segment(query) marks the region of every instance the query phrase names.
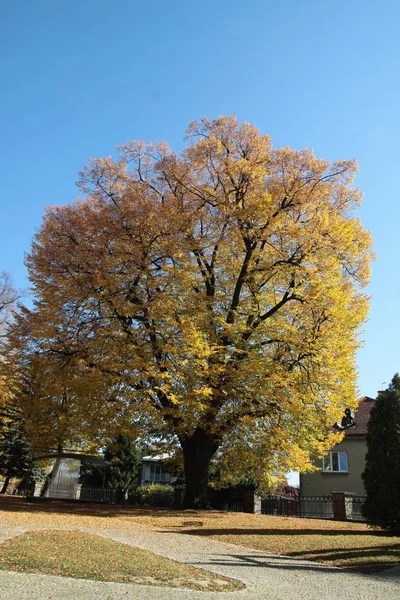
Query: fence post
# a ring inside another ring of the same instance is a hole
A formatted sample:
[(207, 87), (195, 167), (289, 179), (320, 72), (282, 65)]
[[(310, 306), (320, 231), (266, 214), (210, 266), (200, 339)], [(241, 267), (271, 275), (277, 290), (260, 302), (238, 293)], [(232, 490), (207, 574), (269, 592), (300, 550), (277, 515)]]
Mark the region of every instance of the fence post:
[(346, 501), (346, 492), (332, 492), (332, 496), (333, 510), (334, 520), (345, 521), (347, 520)]
[(346, 520), (352, 520), (353, 514), (353, 499), (356, 495), (355, 493), (345, 492), (345, 510)]
[(243, 512), (248, 513), (257, 514), (261, 514), (261, 497), (253, 490), (246, 490), (243, 495)]

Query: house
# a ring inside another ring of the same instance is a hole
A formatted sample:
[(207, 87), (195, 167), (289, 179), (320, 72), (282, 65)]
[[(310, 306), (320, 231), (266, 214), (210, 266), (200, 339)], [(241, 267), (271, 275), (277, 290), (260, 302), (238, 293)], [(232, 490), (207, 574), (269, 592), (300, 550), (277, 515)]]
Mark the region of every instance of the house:
[(315, 465), (321, 470), (300, 475), (300, 496), (329, 496), (334, 491), (340, 491), (352, 493), (358, 496), (364, 496), (365, 494), (362, 476), (365, 466), (365, 460), (367, 448), (366, 438), (367, 428), (371, 410), (374, 404), (374, 399), (364, 396), (359, 402), (354, 418), (354, 425), (345, 430), (344, 438), (339, 444), (335, 445), (329, 453), (321, 459), (315, 461)]
[(173, 483), (177, 480), (173, 475), (166, 470), (165, 461), (169, 459), (171, 455), (165, 454), (158, 455), (154, 455), (144, 456), (142, 460), (141, 485), (148, 485), (156, 483), (165, 484)]

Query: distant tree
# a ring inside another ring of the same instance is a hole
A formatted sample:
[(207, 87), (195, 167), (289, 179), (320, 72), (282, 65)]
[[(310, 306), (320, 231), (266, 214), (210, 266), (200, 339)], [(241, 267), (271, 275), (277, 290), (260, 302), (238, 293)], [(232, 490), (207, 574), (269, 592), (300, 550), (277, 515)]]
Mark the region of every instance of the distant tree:
[(138, 486), (142, 463), (143, 452), (138, 447), (136, 440), (126, 435), (119, 434), (108, 446), (104, 454), (105, 460), (110, 462), (110, 466), (107, 476), (107, 482), (110, 487), (115, 489), (117, 493), (117, 503), (122, 503), (126, 500), (129, 493), (135, 490)]
[(0, 494), (4, 494), (6, 492), (9, 482), (12, 477), (23, 477), (28, 469), (29, 463), (29, 447), (27, 441), (23, 421), (20, 412), (13, 407), (9, 406), (3, 408), (2, 415), (0, 418), (0, 472), (5, 478)]
[(102, 487), (104, 483), (105, 471), (101, 468), (95, 465), (83, 462), (80, 467), (79, 482), (82, 486), (93, 487)]
[(299, 489), (286, 483), (284, 483), (279, 485), (278, 486), (275, 491), (275, 495), (283, 497), (294, 500), (297, 500), (299, 497)]
[(399, 374), (395, 374), (388, 388), (379, 393), (371, 412), (367, 434), (367, 446), (366, 465), (363, 477), (366, 494), (366, 498), (363, 508), (363, 513), (370, 525), (377, 526), (389, 531), (400, 533), (400, 378)]
[(13, 373), (9, 370), (4, 357), (4, 345), (7, 329), (13, 313), (13, 309), (19, 296), (18, 292), (14, 288), (11, 282), (9, 275), (5, 272), (0, 271), (0, 418), (4, 417), (6, 412), (4, 408), (11, 400), (13, 387)]
[(4, 329), (5, 329), (9, 321), (14, 307), (16, 302), (20, 295), (15, 289), (12, 284), (9, 274), (3, 271), (0, 271), (0, 334), (4, 333)]
[(33, 467), (32, 469), (28, 469), (25, 473), (18, 485), (18, 489), (20, 494), (24, 494), (26, 490), (30, 489), (37, 483), (41, 483), (45, 482), (48, 475), (47, 470), (41, 467)]
[(47, 470), (41, 467), (33, 467), (31, 472), (30, 475), (31, 480), (35, 482), (36, 483), (44, 482), (47, 476)]

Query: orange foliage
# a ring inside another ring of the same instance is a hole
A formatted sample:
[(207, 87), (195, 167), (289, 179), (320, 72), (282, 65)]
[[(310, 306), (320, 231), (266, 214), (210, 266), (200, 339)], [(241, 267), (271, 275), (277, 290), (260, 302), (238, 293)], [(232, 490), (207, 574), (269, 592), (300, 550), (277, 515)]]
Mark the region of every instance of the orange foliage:
[(41, 363), (41, 383), (36, 395), (36, 411), (46, 414), (46, 407), (63, 398), (78, 426), (74, 434), (93, 438), (113, 429), (136, 427), (179, 439), (182, 443), (201, 432), (213, 441), (211, 455), (220, 447), (244, 470), (257, 471), (260, 480), (267, 474), (278, 474), (289, 468), (308, 468), (310, 453), (322, 454), (330, 443), (326, 432), (346, 406), (355, 407), (355, 353), (359, 345), (358, 330), (366, 318), (368, 299), (362, 291), (369, 277), (371, 239), (354, 215), (362, 194), (352, 186), (357, 167), (353, 160), (330, 163), (315, 157), (311, 150), (274, 149), (270, 139), (248, 123), (239, 124), (233, 116), (201, 120), (188, 127), (188, 147), (178, 156), (164, 144), (129, 143), (120, 148), (120, 158), (93, 159), (81, 174), (79, 183), (84, 196), (68, 206), (49, 207), (27, 261), (36, 297), (35, 309), (22, 318)]

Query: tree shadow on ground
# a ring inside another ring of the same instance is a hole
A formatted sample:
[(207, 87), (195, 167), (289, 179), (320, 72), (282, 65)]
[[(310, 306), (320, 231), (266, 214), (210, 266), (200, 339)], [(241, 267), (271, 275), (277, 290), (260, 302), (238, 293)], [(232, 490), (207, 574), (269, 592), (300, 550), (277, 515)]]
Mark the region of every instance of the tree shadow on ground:
[(206, 561), (198, 561), (192, 564), (196, 566), (205, 568), (210, 565), (260, 567), (272, 569), (319, 572), (323, 573), (338, 574), (341, 572), (360, 574), (381, 579), (382, 576), (386, 577), (390, 577), (400, 582), (400, 573), (397, 569), (393, 570), (399, 564), (390, 561), (386, 561), (378, 563), (366, 559), (354, 566), (350, 567), (343, 567), (318, 563), (317, 559), (313, 558), (311, 563), (302, 562), (301, 560), (293, 560), (291, 555), (280, 556), (274, 555), (268, 555), (251, 556), (243, 554), (228, 554)]
[(336, 566), (307, 563), (294, 560), (286, 556), (279, 556), (271, 554), (260, 554), (256, 555), (238, 554), (220, 554), (214, 553), (209, 560), (200, 560), (191, 562), (192, 565), (204, 568), (208, 566), (233, 566), (261, 568), (267, 567), (277, 569), (304, 570), (313, 571), (317, 570), (320, 572), (337, 573), (338, 569)]
[(355, 556), (361, 551), (368, 551), (372, 556), (375, 552), (376, 555), (382, 554), (382, 550), (386, 553), (400, 556), (400, 544), (396, 543), (389, 545), (380, 545), (365, 547), (357, 547), (353, 548), (349, 547), (331, 548), (326, 549), (310, 550), (288, 552), (286, 556), (297, 557), (304, 557), (310, 555), (314, 556), (318, 554), (322, 556), (324, 555), (328, 557), (329, 554), (334, 551), (337, 555), (345, 554), (351, 556), (353, 551)]
[[(378, 531), (338, 530), (316, 529), (300, 529), (296, 530), (284, 529), (195, 529), (183, 528), (187, 523), (183, 522), (181, 527), (169, 527), (164, 533), (172, 532), (203, 537), (210, 537), (219, 541), (223, 541), (224, 536), (238, 536), (234, 541), (229, 537), (229, 543), (241, 544), (241, 536), (287, 536), (288, 540), (294, 536), (309, 535), (325, 537), (325, 541), (331, 539), (333, 547), (290, 551), (289, 549), (283, 553), (285, 557), (297, 560), (301, 559), (334, 565), (346, 570), (367, 574), (379, 573), (385, 570), (400, 567), (400, 541), (398, 537), (394, 538), (385, 532)], [(349, 547), (335, 547), (331, 536), (337, 536), (342, 535), (346, 540), (352, 535), (361, 542), (361, 546)], [(374, 546), (365, 539), (366, 545), (362, 545), (363, 538), (358, 536), (368, 535), (376, 539), (378, 543)], [(277, 553), (271, 547), (271, 554)], [(380, 545), (377, 537), (383, 541)], [(251, 547), (251, 542), (244, 545)]]
[(346, 535), (357, 536), (369, 536), (389, 538), (397, 537), (389, 533), (378, 530), (336, 529), (308, 529), (304, 528), (294, 529), (270, 528), (241, 528), (185, 529), (181, 529), (191, 525), (188, 521), (184, 521), (179, 525), (169, 527), (178, 533), (205, 536), (221, 536), (228, 535), (249, 536), (253, 535), (262, 536), (302, 536), (307, 535), (338, 536)]
[(146, 516), (154, 518), (161, 518), (183, 516), (193, 517), (198, 516), (198, 512), (194, 510), (181, 510), (169, 508), (137, 507), (105, 504), (92, 502), (76, 501), (55, 500), (43, 498), (43, 499), (36, 498), (29, 501), (25, 498), (13, 496), (0, 496), (0, 511), (38, 513), (77, 515), (97, 517), (139, 517)]
[[(391, 568), (400, 567), (400, 544), (390, 544), (392, 545), (348, 548), (338, 548), (324, 549), (295, 552), (287, 552), (288, 557), (307, 559), (319, 562), (345, 563), (346, 569), (354, 570), (365, 573), (378, 572)], [(356, 562), (347, 564), (347, 561), (356, 560)]]

